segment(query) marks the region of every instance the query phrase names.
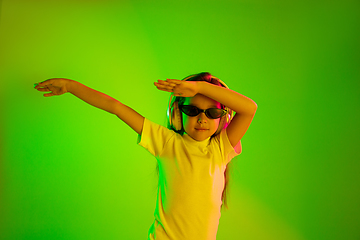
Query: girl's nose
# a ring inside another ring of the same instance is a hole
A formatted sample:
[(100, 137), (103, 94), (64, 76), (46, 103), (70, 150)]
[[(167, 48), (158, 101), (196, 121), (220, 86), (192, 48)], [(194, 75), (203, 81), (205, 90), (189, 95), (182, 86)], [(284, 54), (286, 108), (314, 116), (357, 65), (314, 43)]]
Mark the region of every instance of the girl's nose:
[(198, 123), (206, 123), (207, 122), (207, 118), (204, 112), (200, 113), (200, 114), (198, 118)]

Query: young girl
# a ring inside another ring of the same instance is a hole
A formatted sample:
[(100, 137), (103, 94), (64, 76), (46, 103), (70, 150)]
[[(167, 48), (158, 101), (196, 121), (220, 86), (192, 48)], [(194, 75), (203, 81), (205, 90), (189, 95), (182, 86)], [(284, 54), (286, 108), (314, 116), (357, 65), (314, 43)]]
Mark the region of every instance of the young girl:
[[(88, 103), (94, 106), (116, 115), (138, 133), (139, 137), (138, 143), (156, 157), (158, 163), (159, 177), (157, 201), (154, 215), (155, 219), (149, 231), (148, 239), (173, 240), (214, 240), (216, 237), (219, 221), (226, 180), (225, 174), (227, 165), (234, 156), (240, 154), (241, 150), (240, 140), (247, 130), (255, 114), (257, 106), (254, 101), (230, 89), (220, 80), (206, 72), (187, 77), (183, 80), (168, 79), (164, 81), (160, 80), (154, 83), (157, 89), (173, 93), (169, 103), (168, 116), (169, 123), (167, 128), (152, 122), (124, 104), (104, 94), (83, 85), (73, 80), (57, 78), (47, 80), (38, 84), (35, 88), (39, 91), (51, 92), (43, 95), (47, 97), (69, 92)], [(237, 113), (232, 117), (232, 110)]]

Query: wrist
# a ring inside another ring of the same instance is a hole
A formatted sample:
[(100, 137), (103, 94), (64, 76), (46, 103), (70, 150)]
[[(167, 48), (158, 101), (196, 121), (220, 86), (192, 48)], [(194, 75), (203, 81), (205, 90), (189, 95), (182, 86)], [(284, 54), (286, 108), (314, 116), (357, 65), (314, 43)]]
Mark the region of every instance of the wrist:
[(202, 81), (197, 81), (196, 83), (197, 93), (202, 94), (203, 94), (204, 90), (204, 89), (206, 82)]
[(71, 80), (69, 79), (64, 80), (66, 81), (65, 83), (66, 91), (70, 93), (73, 93), (73, 91), (75, 87), (76, 81)]

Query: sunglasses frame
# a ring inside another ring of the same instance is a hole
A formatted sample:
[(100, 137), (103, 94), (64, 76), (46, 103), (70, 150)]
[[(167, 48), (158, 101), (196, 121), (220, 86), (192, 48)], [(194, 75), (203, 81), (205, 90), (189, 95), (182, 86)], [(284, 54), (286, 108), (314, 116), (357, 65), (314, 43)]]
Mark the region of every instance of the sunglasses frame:
[[(179, 107), (180, 111), (187, 115), (188, 116), (193, 117), (197, 116), (201, 113), (204, 112), (206, 116), (210, 119), (217, 119), (223, 117), (225, 114), (226, 116), (227, 110), (219, 108), (210, 108), (203, 110), (205, 109), (201, 109), (193, 105), (179, 105)], [(215, 118), (212, 117), (208, 114), (210, 109), (213, 109), (222, 110), (222, 114), (219, 117)], [(192, 107), (196, 109), (197, 109), (197, 114), (192, 116), (193, 115), (189, 115), (183, 111), (183, 107), (185, 106), (186, 107)]]

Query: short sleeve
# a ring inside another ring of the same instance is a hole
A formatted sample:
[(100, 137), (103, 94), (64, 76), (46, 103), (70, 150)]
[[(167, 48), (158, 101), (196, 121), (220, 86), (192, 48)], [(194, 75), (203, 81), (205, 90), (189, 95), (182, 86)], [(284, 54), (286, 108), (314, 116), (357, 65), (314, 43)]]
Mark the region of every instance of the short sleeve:
[(176, 133), (170, 130), (165, 127), (155, 123), (145, 118), (144, 121), (143, 128), (141, 134), (138, 135), (138, 139), (137, 143), (141, 146), (148, 150), (150, 153), (156, 157), (160, 155), (163, 151), (167, 141), (171, 138), (175, 136)]
[(242, 150), (241, 141), (239, 141), (235, 147), (232, 146), (229, 139), (228, 138), (227, 134), (226, 129), (222, 131), (221, 131), (219, 135), (219, 139), (220, 147), (221, 148), (224, 155), (223, 156), (224, 160), (225, 158), (226, 163), (230, 162), (232, 158), (233, 158), (240, 154)]

